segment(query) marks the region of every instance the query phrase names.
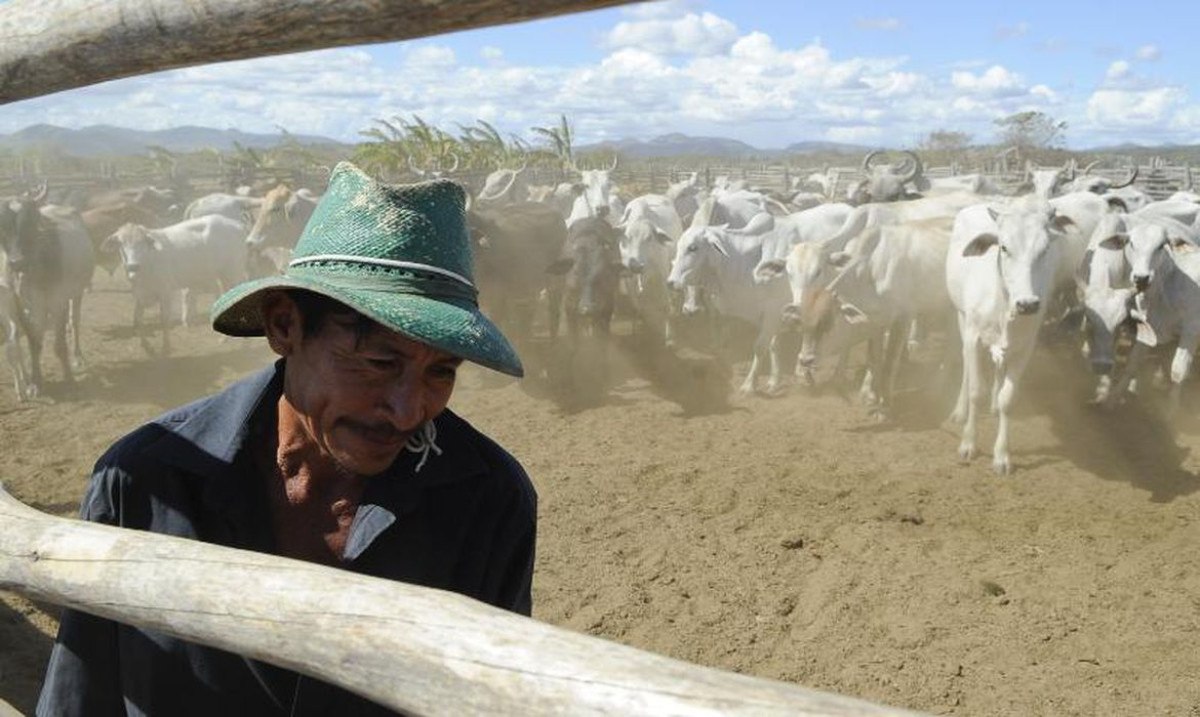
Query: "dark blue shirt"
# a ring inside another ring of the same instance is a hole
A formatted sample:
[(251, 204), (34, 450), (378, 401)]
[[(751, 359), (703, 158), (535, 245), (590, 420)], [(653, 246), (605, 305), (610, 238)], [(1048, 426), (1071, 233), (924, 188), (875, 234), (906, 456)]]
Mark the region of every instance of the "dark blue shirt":
[[(513, 457), (448, 409), (435, 419), (439, 453), (430, 453), (420, 471), (415, 470), (421, 455), (404, 451), (387, 473), (369, 480), (349, 531), (342, 567), (358, 573), (448, 590), (524, 615), (530, 614), (536, 519), (536, 494), (525, 472)], [(271, 426), (282, 387), (283, 361), (216, 394), (168, 413), (119, 440), (97, 462), (81, 511), (86, 520), (263, 552), (275, 552), (264, 482), (253, 469), (252, 449), (263, 427)], [(383, 708), (334, 686), (237, 655), (71, 610), (64, 611), (37, 709), (37, 715), (360, 715), (389, 714)]]

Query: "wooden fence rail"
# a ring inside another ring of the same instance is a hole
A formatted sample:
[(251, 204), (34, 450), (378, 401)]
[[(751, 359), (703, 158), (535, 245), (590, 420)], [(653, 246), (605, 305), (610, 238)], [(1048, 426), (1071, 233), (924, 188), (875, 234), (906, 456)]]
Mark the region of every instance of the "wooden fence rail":
[(0, 588), (258, 659), (340, 685), (385, 706), (412, 715), (910, 715), (915, 714), (773, 681), (705, 668), (537, 622), (452, 593), (368, 577), (305, 562), (183, 539), (48, 516), (21, 504), (0, 488)]

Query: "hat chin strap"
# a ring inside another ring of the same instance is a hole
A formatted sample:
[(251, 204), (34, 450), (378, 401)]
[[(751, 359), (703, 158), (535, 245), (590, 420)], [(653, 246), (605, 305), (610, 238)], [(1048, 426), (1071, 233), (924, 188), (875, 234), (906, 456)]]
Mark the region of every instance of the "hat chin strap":
[(474, 290), (478, 291), (471, 281), (457, 273), (435, 266), (414, 262), (350, 255), (322, 254), (295, 258), (289, 262), (289, 267), (295, 267), (311, 263), (334, 261), (387, 267), (425, 271), (448, 277)]

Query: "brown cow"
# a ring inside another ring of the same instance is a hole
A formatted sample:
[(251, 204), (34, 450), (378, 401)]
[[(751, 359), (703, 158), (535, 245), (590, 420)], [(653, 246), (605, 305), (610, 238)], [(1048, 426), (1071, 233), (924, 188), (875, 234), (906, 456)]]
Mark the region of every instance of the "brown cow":
[(122, 202), (114, 204), (96, 207), (82, 211), (79, 216), (90, 238), (98, 265), (103, 267), (111, 275), (121, 263), (119, 253), (102, 251), (103, 242), (123, 225), (130, 223), (153, 227), (158, 226), (161, 222), (155, 214), (136, 204), (128, 202)]

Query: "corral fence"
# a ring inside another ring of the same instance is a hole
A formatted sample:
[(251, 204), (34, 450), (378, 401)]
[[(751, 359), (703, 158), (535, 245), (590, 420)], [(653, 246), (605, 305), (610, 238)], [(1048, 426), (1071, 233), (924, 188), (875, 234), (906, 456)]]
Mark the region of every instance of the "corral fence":
[[(231, 192), (241, 185), (255, 186), (261, 194), (269, 185), (280, 183), (322, 191), (329, 175), (322, 168), (259, 168), (234, 174), (213, 171), (170, 174), (162, 171), (118, 171), (113, 165), (103, 163), (91, 171), (41, 171), (36, 162), (0, 164), (0, 196), (20, 193), (43, 182), (53, 189), (56, 197), (84, 195), (105, 190), (148, 185), (186, 187), (192, 196), (218, 191)], [(697, 172), (699, 182), (710, 188), (722, 179), (745, 182), (746, 186), (765, 191), (784, 193), (803, 184), (812, 173), (832, 178), (832, 199), (844, 198), (847, 188), (867, 176), (860, 165), (807, 165), (796, 163), (687, 163), (638, 161), (619, 164), (611, 177), (630, 197), (645, 193), (664, 193), (670, 184)], [(1158, 201), (1178, 191), (1192, 188), (1200, 171), (1187, 164), (1173, 164), (1162, 158), (1151, 157), (1138, 164), (1130, 163), (1094, 169), (1089, 174), (1124, 182), (1131, 168), (1137, 166), (1138, 173), (1133, 186)], [(979, 173), (1004, 191), (1013, 191), (1026, 180), (1025, 171), (1016, 167), (945, 165), (924, 168), (925, 177), (932, 179)], [(552, 184), (579, 179), (577, 174), (553, 168), (529, 167), (524, 172), (529, 184)], [(470, 170), (447, 175), (477, 192), (483, 185), (489, 170)], [(416, 181), (420, 177), (406, 170), (384, 178), (393, 181)]]
[[(911, 715), (858, 700), (697, 666), (572, 632), (498, 610), (462, 596), (269, 555), (230, 549), (195, 541), (47, 516), (23, 505), (0, 491), (0, 588), (261, 660), (335, 683), (393, 709), (415, 715), (667, 714), (680, 715)], [(619, 0), (457, 0), (453, 3), (414, 0), (205, 0), (8, 0), (0, 10), (0, 104), (152, 70), (292, 51), (402, 39), (618, 4)]]

